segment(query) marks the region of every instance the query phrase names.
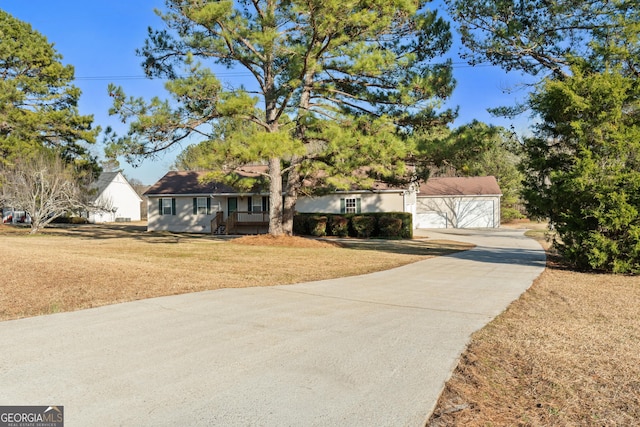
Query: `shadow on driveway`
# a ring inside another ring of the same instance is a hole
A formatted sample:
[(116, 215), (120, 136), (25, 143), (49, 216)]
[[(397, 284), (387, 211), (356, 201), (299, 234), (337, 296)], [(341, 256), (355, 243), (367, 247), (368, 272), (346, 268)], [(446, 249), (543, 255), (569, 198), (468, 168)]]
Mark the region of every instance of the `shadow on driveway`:
[(450, 256), (460, 259), (486, 263), (517, 265), (539, 267), (544, 268), (546, 265), (546, 257), (544, 251), (529, 249), (505, 249), (479, 246), (470, 251), (460, 252)]
[(441, 256), (453, 254), (462, 251), (466, 251), (475, 247), (473, 244), (447, 240), (421, 239), (401, 240), (367, 239), (345, 238), (337, 238), (335, 239), (322, 239), (322, 240), (339, 244), (341, 247), (356, 250), (365, 250), (424, 256)]

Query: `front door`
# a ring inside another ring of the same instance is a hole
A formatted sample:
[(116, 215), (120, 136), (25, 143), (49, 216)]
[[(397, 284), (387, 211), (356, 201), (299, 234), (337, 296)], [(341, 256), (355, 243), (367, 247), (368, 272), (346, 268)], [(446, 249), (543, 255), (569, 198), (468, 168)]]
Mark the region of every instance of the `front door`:
[(235, 213), (238, 209), (238, 201), (237, 197), (231, 197), (227, 199), (228, 203), (227, 215), (230, 216), (234, 211)]

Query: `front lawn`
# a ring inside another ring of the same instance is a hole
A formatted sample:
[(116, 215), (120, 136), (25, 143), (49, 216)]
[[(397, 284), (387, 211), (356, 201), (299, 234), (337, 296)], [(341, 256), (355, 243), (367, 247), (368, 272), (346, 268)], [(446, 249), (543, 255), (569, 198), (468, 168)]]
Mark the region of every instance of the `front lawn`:
[(357, 240), (341, 244), (299, 238), (284, 244), (264, 238), (234, 240), (202, 235), (145, 232), (143, 226), (114, 225), (104, 226), (63, 226), (49, 228), (37, 235), (27, 236), (28, 229), (0, 225), (0, 256), (3, 261), (3, 273), (0, 288), (0, 320), (4, 320), (86, 308), (146, 298), (223, 288), (278, 285), (355, 275), (392, 268), (431, 257), (465, 249), (469, 247), (451, 242), (432, 242), (424, 240), (378, 242), (374, 245), (359, 245)]

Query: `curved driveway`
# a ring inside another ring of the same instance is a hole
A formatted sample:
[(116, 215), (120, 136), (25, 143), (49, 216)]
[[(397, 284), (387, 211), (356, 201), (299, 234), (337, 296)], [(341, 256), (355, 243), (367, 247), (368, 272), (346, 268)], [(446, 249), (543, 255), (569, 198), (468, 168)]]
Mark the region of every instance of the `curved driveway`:
[(428, 236), (476, 243), (475, 249), (449, 256), (438, 257), (388, 271), (361, 276), (285, 286), (220, 290), (144, 300), (82, 311), (0, 322), (0, 405), (64, 405), (66, 426), (322, 426), (423, 426), (471, 333), (482, 327), (522, 294), (545, 267), (545, 256), (540, 246), (517, 230), (466, 231), (426, 232)]

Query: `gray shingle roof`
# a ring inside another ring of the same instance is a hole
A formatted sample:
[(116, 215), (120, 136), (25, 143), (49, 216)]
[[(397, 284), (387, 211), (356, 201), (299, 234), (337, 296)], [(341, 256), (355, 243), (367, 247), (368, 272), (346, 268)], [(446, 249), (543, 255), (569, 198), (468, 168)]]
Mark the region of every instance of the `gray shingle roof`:
[(120, 172), (102, 172), (98, 178), (94, 183), (94, 185), (97, 190), (96, 195), (100, 195), (106, 188), (116, 177)]

